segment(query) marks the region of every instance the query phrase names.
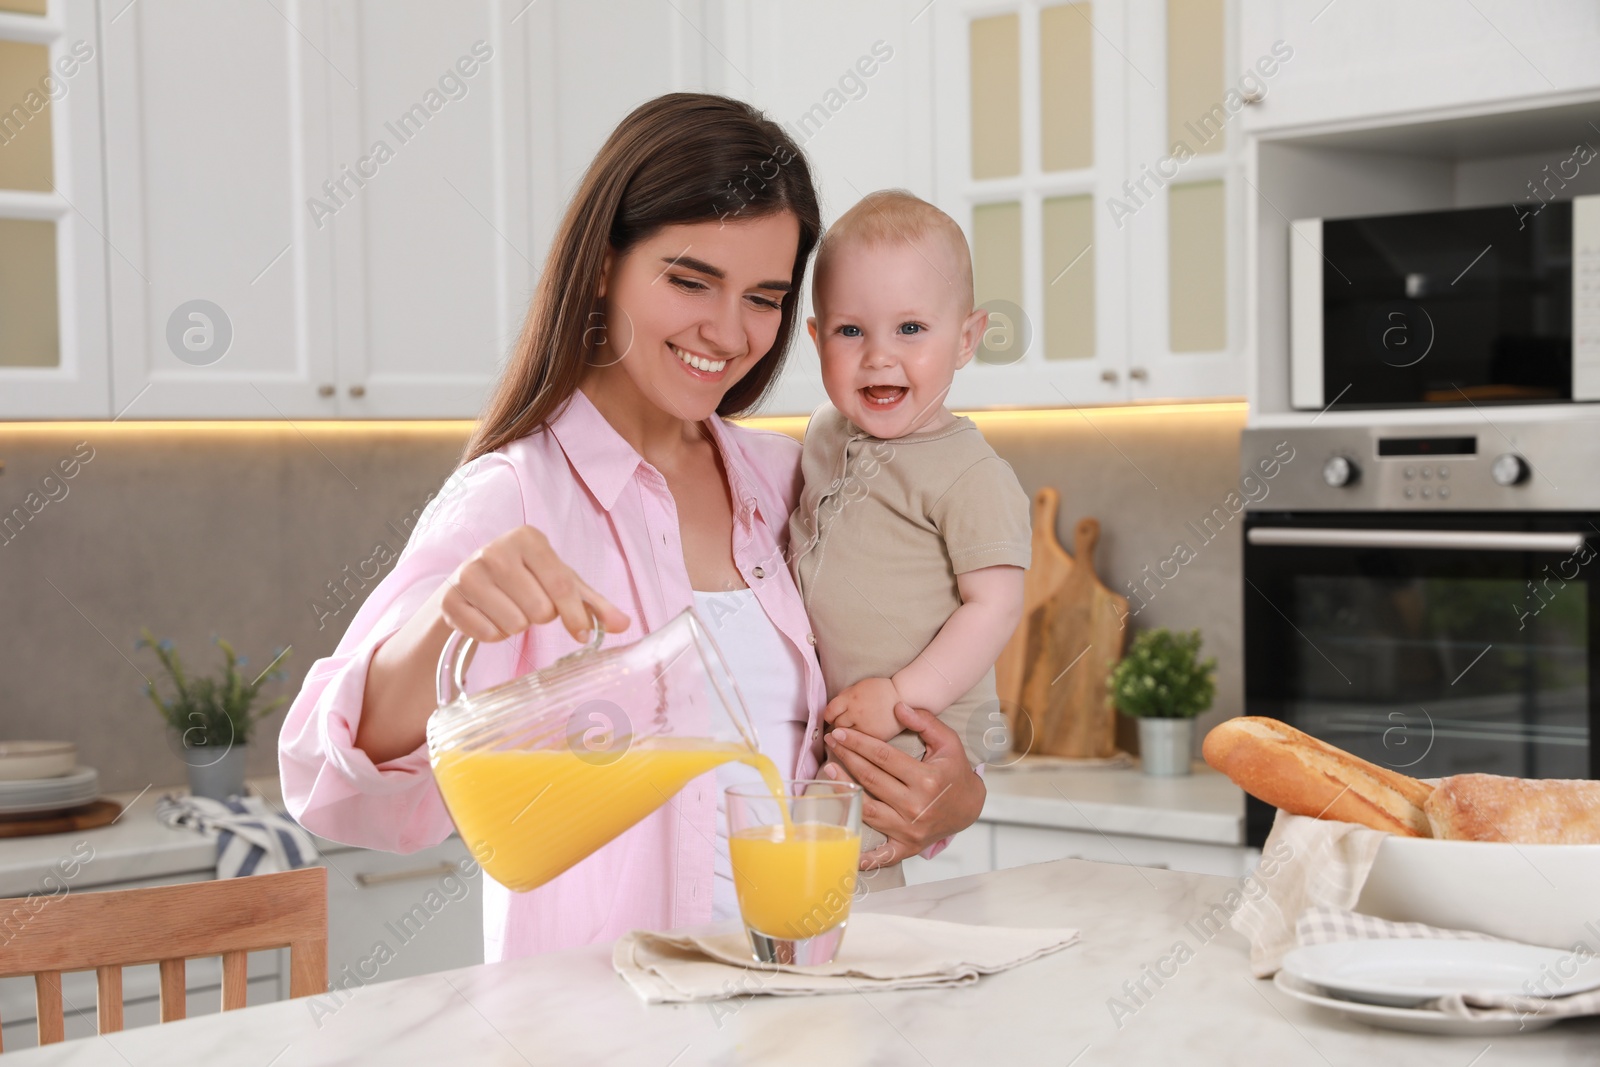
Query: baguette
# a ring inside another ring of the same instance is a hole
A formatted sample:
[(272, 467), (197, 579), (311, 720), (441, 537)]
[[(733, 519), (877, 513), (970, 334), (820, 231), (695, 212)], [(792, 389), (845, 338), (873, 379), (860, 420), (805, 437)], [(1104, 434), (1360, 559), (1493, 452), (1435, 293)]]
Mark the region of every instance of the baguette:
[(1498, 841), (1525, 844), (1600, 844), (1600, 780), (1531, 780), (1482, 774), (1466, 774), (1444, 778), (1424, 807), (1436, 837), (1453, 840)]
[(1259, 717), (1241, 717), (1223, 722), (1209, 732), (1203, 744), (1204, 760), (1253, 796), (1292, 814), (1355, 823), (1404, 836), (1432, 837), (1429, 821), (1423, 808), (1434, 788), (1419, 780), (1370, 763), (1312, 737), (1278, 720)]

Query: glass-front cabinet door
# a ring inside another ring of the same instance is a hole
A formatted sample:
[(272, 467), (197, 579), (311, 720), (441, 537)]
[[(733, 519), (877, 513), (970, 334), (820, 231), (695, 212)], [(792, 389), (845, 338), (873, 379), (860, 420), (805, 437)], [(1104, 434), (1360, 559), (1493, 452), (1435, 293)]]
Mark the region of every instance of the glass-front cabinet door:
[(1046, 406), (1240, 394), (1242, 214), (1230, 205), (1238, 195), (1238, 132), (1231, 128), (1232, 13), (1227, 0), (1140, 0), (1128, 3), (957, 2), (936, 5), (936, 183), (939, 201), (966, 229), (974, 249), (976, 300), (991, 312), (991, 325), (977, 367), (958, 376), (951, 396), (958, 405)]
[(108, 251), (102, 205), (99, 139), (100, 66), (90, 6), (55, 0), (0, 0), (0, 419), (110, 416), (107, 376), (104, 273)]
[(1131, 400), (1242, 393), (1244, 197), (1241, 116), (1271, 85), (1254, 65), (1260, 57), (1238, 55), (1235, 6), (1224, 0), (1140, 0), (1129, 4), (1129, 121), (1127, 181), (1108, 210), (1129, 233), (1132, 305), (1129, 321), (1129, 372)]
[(935, 130), (936, 186), (941, 205), (966, 228), (973, 251), (977, 302), (990, 311), (990, 326), (975, 365), (958, 374), (950, 398), (956, 406), (1002, 405), (1031, 406), (1118, 402), (1126, 398), (1127, 241), (1102, 208), (1122, 179), (1124, 154), (1123, 6), (1091, 0), (1083, 3), (953, 3), (937, 5)]

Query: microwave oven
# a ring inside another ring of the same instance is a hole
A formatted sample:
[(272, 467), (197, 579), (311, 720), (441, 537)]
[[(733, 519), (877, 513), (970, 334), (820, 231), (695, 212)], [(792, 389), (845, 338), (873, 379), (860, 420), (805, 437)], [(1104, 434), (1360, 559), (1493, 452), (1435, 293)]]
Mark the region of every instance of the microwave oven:
[(1563, 201), (1358, 217), (1300, 219), (1292, 223), (1290, 237), (1290, 342), (1292, 407), (1306, 410), (1403, 408), (1600, 401), (1600, 195)]

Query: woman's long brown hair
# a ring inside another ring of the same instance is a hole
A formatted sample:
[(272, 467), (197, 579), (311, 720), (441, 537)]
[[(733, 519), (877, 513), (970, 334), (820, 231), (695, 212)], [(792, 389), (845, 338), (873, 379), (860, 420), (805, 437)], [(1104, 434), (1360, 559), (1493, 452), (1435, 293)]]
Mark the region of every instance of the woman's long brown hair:
[(743, 101), (710, 94), (673, 93), (648, 101), (629, 114), (612, 133), (588, 169), (554, 239), (516, 347), (466, 447), (465, 463), (544, 427), (578, 388), (594, 346), (586, 335), (603, 303), (597, 295), (606, 252), (622, 255), (666, 225), (760, 217), (787, 210), (799, 221), (799, 239), (789, 292), (782, 300), (781, 322), (771, 350), (723, 396), (716, 413), (728, 418), (754, 410), (780, 373), (794, 329), (806, 266), (821, 229), (817, 197), (805, 158), (788, 133)]

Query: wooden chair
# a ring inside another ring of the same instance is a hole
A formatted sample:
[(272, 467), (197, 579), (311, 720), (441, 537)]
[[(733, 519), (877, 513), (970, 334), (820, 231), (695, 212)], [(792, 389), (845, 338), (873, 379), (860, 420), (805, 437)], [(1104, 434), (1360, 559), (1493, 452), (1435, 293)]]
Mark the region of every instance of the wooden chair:
[(161, 1022), (179, 1020), (186, 1015), (185, 963), (190, 957), (222, 957), (221, 1007), (224, 1012), (246, 1006), (247, 952), (289, 947), (291, 998), (327, 992), (327, 892), (325, 867), (311, 867), (293, 871), (179, 885), (101, 892), (76, 892), (48, 900), (0, 899), (0, 977), (35, 976), (38, 1036), (40, 1046), (65, 1039), (61, 974), (92, 969), (97, 972), (97, 1031), (103, 1034), (123, 1029), (122, 966), (159, 963)]

